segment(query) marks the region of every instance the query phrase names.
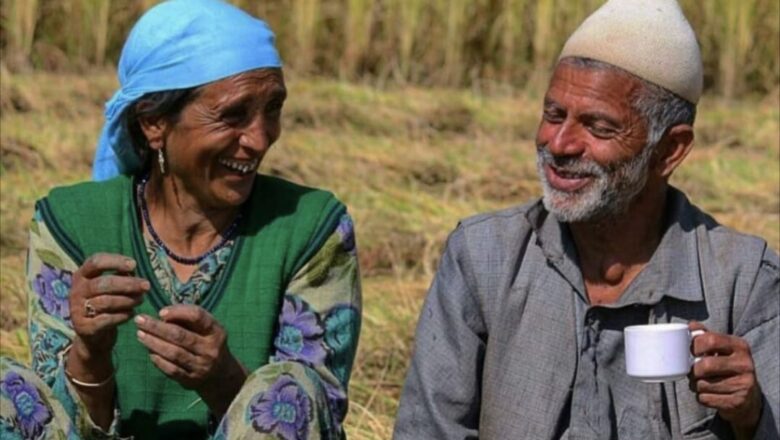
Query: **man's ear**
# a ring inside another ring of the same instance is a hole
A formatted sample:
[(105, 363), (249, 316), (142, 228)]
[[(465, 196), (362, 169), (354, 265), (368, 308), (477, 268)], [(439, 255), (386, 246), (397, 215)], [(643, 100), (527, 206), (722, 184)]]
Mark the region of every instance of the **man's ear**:
[[(146, 138), (150, 148), (154, 150), (162, 149), (165, 145), (165, 135), (168, 128), (168, 122), (164, 117), (143, 115), (138, 117), (138, 122), (140, 127)], [(142, 106), (143, 102), (137, 105)]]
[(658, 160), (656, 164), (656, 169), (661, 177), (668, 178), (672, 173), (683, 161), (690, 151), (693, 145), (694, 137), (693, 126), (686, 124), (679, 124), (670, 128), (666, 134), (662, 137), (661, 143), (658, 147)]

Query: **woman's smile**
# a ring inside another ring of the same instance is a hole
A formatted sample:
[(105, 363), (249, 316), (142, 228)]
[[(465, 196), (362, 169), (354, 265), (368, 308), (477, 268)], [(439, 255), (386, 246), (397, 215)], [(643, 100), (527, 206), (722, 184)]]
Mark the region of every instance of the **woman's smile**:
[(218, 161), (220, 165), (232, 172), (237, 173), (241, 175), (246, 175), (255, 173), (260, 163), (260, 159), (240, 159), (220, 158)]
[(282, 105), (286, 94), (282, 72), (278, 69), (258, 69), (239, 74), (201, 87), (197, 95), (182, 111), (178, 120), (165, 129), (163, 136), (169, 171), (162, 179), (183, 183), (178, 187), (185, 188), (199, 205), (212, 207), (236, 207), (246, 201), (250, 194), (257, 170), (267, 152), (280, 135), (280, 118)]

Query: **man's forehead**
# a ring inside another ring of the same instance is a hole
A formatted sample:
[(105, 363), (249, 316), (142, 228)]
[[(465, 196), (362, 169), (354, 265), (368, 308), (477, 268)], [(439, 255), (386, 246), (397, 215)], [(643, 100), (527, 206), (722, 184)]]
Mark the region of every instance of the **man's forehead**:
[(608, 100), (618, 103), (622, 102), (628, 105), (630, 98), (641, 85), (637, 79), (626, 73), (616, 70), (585, 66), (577, 66), (567, 63), (559, 63), (556, 67), (545, 95), (545, 102), (560, 99), (564, 97), (571, 97), (588, 98), (594, 100)]

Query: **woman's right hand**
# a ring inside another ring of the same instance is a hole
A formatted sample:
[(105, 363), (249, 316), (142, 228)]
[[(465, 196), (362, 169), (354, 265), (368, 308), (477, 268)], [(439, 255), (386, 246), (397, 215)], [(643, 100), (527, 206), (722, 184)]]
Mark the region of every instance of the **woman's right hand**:
[(137, 263), (133, 259), (117, 254), (99, 253), (91, 256), (84, 263), (73, 275), (69, 302), (73, 327), (77, 337), (74, 341), (74, 348), (83, 357), (94, 358), (109, 357), (116, 340), (118, 325), (132, 318), (134, 308), (143, 302), (143, 294), (150, 289), (150, 282), (132, 275)]
[(109, 429), (113, 419), (114, 386), (110, 386), (114, 377), (114, 369), (111, 358), (111, 351), (116, 341), (118, 325), (132, 318), (134, 308), (143, 302), (143, 294), (151, 288), (149, 281), (132, 275), (137, 263), (134, 260), (118, 254), (99, 253), (90, 256), (73, 275), (69, 301), (71, 320), (76, 334), (66, 360), (65, 372), (78, 391), (93, 421), (104, 430)]

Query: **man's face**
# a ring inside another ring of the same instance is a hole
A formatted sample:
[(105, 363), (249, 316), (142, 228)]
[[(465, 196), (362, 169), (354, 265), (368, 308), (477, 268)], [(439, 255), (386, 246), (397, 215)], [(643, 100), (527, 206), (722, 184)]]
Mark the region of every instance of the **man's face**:
[(564, 63), (557, 65), (545, 97), (543, 114), (536, 138), (538, 156), (537, 164), (544, 191), (544, 206), (562, 222), (578, 222), (594, 220), (625, 212), (636, 197), (644, 188), (648, 177), (653, 148), (646, 147), (647, 127), (643, 118), (630, 106), (630, 99), (642, 86), (638, 80), (620, 72), (579, 67)]

